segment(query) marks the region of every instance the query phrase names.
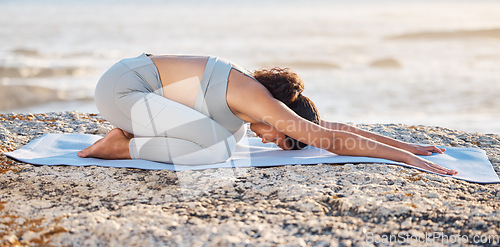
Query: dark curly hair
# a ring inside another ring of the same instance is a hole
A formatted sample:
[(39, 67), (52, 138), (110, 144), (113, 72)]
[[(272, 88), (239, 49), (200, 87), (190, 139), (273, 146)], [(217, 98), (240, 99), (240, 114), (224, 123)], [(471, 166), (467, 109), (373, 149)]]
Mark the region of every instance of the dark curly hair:
[[(314, 103), (307, 97), (302, 95), (304, 88), (304, 84), (301, 78), (289, 68), (278, 68), (276, 67), (271, 69), (262, 69), (254, 71), (254, 78), (267, 88), (273, 96), (275, 98), (282, 102), (286, 105), (298, 115), (305, 119), (317, 124), (321, 123), (318, 111)], [(308, 145), (288, 136), (286, 136), (286, 143), (287, 147), (293, 150), (302, 149)]]

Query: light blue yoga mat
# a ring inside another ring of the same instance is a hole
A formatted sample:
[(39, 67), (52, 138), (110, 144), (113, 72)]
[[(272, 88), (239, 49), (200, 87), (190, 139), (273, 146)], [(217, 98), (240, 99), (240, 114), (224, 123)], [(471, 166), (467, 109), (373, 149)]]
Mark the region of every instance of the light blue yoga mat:
[[(195, 170), (213, 168), (240, 167), (259, 167), (304, 164), (333, 163), (380, 163), (393, 164), (410, 167), (402, 163), (383, 159), (364, 157), (340, 156), (321, 149), (310, 146), (302, 150), (288, 151), (281, 150), (272, 143), (263, 144), (260, 138), (253, 137), (245, 138), (239, 142), (231, 159), (224, 163), (207, 165), (185, 166), (168, 164), (143, 160), (106, 160), (94, 158), (79, 158), (76, 152), (89, 146), (102, 137), (101, 136), (84, 134), (45, 134), (19, 149), (4, 155), (30, 164), (43, 165), (99, 166), (110, 167), (121, 167), (158, 170), (165, 169), (178, 171), (183, 170)], [(483, 150), (474, 148), (464, 148), (446, 147), (447, 151), (443, 154), (434, 154), (430, 156), (421, 156), (424, 158), (434, 162), (441, 166), (459, 171), (453, 178), (479, 183), (499, 183), (500, 180)], [(418, 170), (422, 169), (411, 167)]]

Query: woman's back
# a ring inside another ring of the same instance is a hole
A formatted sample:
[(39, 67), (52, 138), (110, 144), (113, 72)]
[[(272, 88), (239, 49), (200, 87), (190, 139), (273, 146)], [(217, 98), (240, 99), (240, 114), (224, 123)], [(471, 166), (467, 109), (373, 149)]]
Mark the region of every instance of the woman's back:
[[(149, 56), (156, 66), (158, 70), (161, 82), (163, 86), (163, 96), (166, 98), (182, 104), (194, 109), (201, 82), (206, 68), (209, 57), (203, 56), (183, 56), (161, 55), (153, 55)], [(251, 119), (237, 110), (239, 101), (237, 99), (241, 98), (241, 93), (251, 94), (251, 92), (234, 89), (239, 88), (243, 85), (254, 84), (261, 84), (244, 74), (236, 65), (232, 65), (227, 81), (226, 101), (231, 112), (244, 121), (251, 121)], [(223, 98), (223, 93), (219, 95)]]
[(164, 97), (192, 108), (194, 108), (197, 92), (209, 57), (193, 56), (162, 56), (150, 56), (151, 59), (155, 64), (158, 70), (161, 82), (163, 86), (163, 91)]

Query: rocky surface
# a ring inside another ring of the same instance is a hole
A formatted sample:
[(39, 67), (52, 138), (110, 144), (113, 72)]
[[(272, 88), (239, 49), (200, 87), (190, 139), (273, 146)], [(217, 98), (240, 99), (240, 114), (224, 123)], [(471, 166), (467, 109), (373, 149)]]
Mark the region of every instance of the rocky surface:
[[(375, 164), (316, 165), (261, 168), (218, 169), (175, 172), (165, 170), (155, 171), (120, 168), (54, 166), (36, 166), (14, 161), (2, 155), (0, 159), (0, 245), (105, 246), (156, 246), (160, 245), (207, 246), (245, 245), (258, 246), (280, 245), (295, 246), (350, 246), (397, 245), (407, 243), (414, 245), (447, 245), (460, 243), (464, 245), (493, 245), (499, 243), (500, 218), (500, 184), (481, 185), (435, 175), (393, 165)], [(105, 134), (113, 127), (98, 115), (73, 112), (40, 114), (0, 114), (0, 153), (14, 150), (45, 133), (78, 133)], [(485, 150), (498, 174), (500, 170), (500, 136), (469, 133), (437, 127), (376, 124), (357, 126), (405, 141), (463, 147), (478, 147)]]

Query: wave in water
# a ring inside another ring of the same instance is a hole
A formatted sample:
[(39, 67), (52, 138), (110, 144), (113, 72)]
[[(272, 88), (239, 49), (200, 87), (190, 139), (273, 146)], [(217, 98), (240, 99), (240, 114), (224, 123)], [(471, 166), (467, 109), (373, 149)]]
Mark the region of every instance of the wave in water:
[(18, 67), (0, 66), (0, 78), (40, 78), (47, 77), (70, 76), (82, 76), (87, 75), (94, 72), (92, 69), (76, 67), (54, 67), (50, 68), (38, 67)]
[[(0, 110), (12, 109), (25, 107), (37, 105), (57, 101), (75, 100), (79, 98), (76, 97), (69, 92), (41, 87), (37, 86), (25, 85), (0, 85)], [(92, 98), (80, 98), (80, 100), (92, 100)]]
[(63, 58), (83, 57), (90, 56), (105, 57), (105, 55), (97, 53), (85, 51), (74, 51), (66, 53), (56, 53), (58, 54), (50, 53), (45, 53), (41, 51), (35, 49), (22, 47), (18, 47), (11, 50), (11, 53), (17, 55), (26, 57), (43, 58), (47, 58), (51, 59), (51, 57), (57, 57), (58, 59)]
[(337, 64), (332, 62), (324, 61), (313, 61), (295, 60), (291, 60), (286, 62), (282, 61), (274, 61), (270, 63), (269, 62), (261, 63), (259, 64), (266, 64), (266, 66), (275, 67), (273, 66), (284, 67), (294, 68), (309, 69), (341, 69), (341, 67)]
[(377, 68), (394, 68), (394, 69), (403, 67), (402, 66), (401, 63), (397, 60), (393, 58), (385, 58), (381, 59), (373, 60), (369, 65), (370, 67)]
[(19, 55), (28, 56), (32, 56), (36, 57), (41, 55), (37, 50), (24, 48), (17, 48), (12, 50), (12, 53)]
[(427, 39), (462, 39), (481, 38), (496, 39), (500, 39), (500, 28), (493, 28), (495, 29), (472, 30), (441, 31), (437, 32), (435, 31), (410, 33), (404, 34), (388, 37), (388, 39), (404, 40)]

